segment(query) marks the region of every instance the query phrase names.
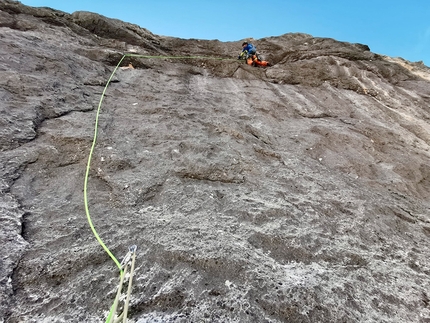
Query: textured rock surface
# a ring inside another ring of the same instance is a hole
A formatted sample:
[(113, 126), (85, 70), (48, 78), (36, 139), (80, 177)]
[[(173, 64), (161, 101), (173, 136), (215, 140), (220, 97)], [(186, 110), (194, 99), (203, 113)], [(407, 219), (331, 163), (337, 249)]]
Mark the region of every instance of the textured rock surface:
[[(107, 91), (100, 116), (98, 137), (89, 179), (90, 212), (100, 236), (119, 259), (133, 243), (138, 246), (137, 267), (129, 318), (136, 322), (430, 322), (430, 148), (430, 71), (425, 65), (373, 54), (365, 45), (345, 43), (298, 33), (256, 40), (259, 51), (275, 65), (267, 69), (252, 68), (234, 60), (184, 59), (125, 59), (123, 66), (132, 63), (135, 69), (119, 69)], [(86, 12), (68, 14), (48, 9), (26, 7), (14, 1), (0, 0), (0, 175), (0, 241), (2, 248), (0, 263), (0, 322), (103, 322), (113, 299), (118, 277), (116, 266), (95, 240), (87, 224), (83, 204), (83, 185), (85, 169), (94, 131), (95, 113), (103, 88), (123, 52), (129, 51), (147, 55), (196, 55), (235, 58), (241, 42), (187, 40), (156, 36), (137, 26)]]

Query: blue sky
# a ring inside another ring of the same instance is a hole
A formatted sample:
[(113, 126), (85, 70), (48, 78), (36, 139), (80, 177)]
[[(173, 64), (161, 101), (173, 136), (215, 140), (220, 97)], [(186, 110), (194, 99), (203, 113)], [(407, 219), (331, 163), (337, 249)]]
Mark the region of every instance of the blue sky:
[(360, 43), (368, 45), (372, 52), (406, 59), (413, 62), (422, 61), (430, 67), (430, 0), (363, 0), (359, 1), (339, 0), (265, 0), (251, 1), (217, 0), (210, 1), (202, 0), (87, 0), (20, 0), (24, 4), (36, 7), (45, 6), (71, 13), (80, 10), (96, 12), (105, 16), (136, 24), (156, 34), (183, 38), (216, 39), (223, 41), (233, 41), (251, 37), (255, 39), (271, 36), (277, 36), (292, 32), (302, 32), (317, 37), (326, 37), (353, 43)]

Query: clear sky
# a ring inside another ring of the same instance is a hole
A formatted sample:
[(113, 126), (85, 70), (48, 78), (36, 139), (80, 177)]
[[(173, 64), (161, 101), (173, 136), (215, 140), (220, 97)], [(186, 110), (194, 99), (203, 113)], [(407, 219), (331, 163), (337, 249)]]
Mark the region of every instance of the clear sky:
[(430, 0), (363, 0), (359, 1), (341, 0), (261, 0), (247, 1), (225, 0), (86, 0), (20, 0), (24, 4), (36, 7), (49, 7), (71, 13), (78, 10), (96, 12), (105, 16), (136, 24), (158, 35), (170, 36), (182, 38), (215, 39), (222, 41), (233, 41), (251, 37), (255, 39), (271, 36), (277, 36), (292, 32), (302, 32), (317, 37), (326, 37), (353, 43), (360, 43), (368, 45), (372, 52), (406, 59), (413, 62), (422, 61), (430, 67)]

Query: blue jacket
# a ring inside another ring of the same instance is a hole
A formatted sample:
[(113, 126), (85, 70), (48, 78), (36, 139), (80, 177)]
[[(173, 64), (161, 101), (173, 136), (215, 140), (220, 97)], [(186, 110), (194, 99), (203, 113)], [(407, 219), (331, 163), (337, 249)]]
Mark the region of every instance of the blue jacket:
[(243, 48), (242, 52), (246, 51), (250, 54), (254, 54), (256, 53), (256, 49), (255, 46), (249, 43), (246, 47)]

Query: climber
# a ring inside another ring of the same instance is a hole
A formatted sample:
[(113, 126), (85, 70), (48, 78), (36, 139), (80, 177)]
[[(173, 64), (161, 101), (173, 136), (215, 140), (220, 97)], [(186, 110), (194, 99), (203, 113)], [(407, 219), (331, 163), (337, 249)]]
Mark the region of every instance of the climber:
[(253, 55), (256, 55), (256, 47), (252, 44), (246, 41), (242, 43), (242, 51), (240, 55), (246, 55), (246, 58), (248, 58)]
[(257, 66), (271, 66), (269, 62), (260, 59), (260, 58), (256, 50), (256, 47), (252, 44), (245, 41), (242, 45), (242, 52), (239, 54), (238, 59), (245, 59), (248, 65)]

